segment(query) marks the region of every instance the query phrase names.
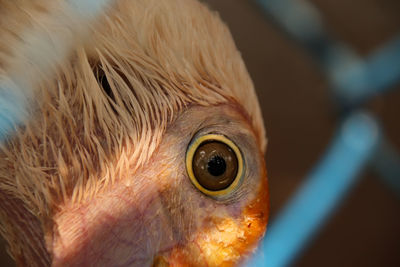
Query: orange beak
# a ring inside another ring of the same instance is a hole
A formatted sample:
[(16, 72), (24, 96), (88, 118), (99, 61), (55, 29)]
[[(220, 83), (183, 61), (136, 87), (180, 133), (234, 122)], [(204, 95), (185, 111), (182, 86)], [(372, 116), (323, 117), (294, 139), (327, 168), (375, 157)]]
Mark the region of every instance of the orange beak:
[[(156, 258), (153, 266), (172, 266), (176, 267), (181, 266), (236, 266), (245, 260), (246, 256), (250, 256), (265, 233), (269, 212), (269, 197), (267, 179), (265, 178), (260, 185), (258, 194), (255, 198), (242, 212), (239, 218), (213, 217), (202, 230), (197, 232), (193, 237), (192, 241), (180, 246), (175, 247), (169, 252)], [(263, 173), (266, 178), (265, 167)]]

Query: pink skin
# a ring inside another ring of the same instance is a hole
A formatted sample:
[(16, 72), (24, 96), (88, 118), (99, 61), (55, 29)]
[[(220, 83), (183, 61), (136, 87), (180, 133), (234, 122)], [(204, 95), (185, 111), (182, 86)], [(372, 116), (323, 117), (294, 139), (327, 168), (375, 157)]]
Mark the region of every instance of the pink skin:
[[(61, 207), (55, 218), (56, 224), (47, 245), (52, 253), (54, 266), (150, 266), (157, 255), (166, 253), (178, 245), (182, 246), (193, 241), (193, 236), (204, 227), (218, 227), (212, 223), (214, 218), (231, 218), (235, 220), (239, 217), (246, 206), (255, 196), (252, 192), (252, 188), (257, 188), (260, 183), (260, 177), (253, 177), (253, 182), (243, 183), (246, 188), (243, 194), (230, 201), (219, 201), (206, 196), (201, 193), (192, 185), (187, 176), (184, 164), (184, 159), (187, 145), (195, 132), (207, 122), (205, 126), (224, 123), (229, 120), (241, 125), (241, 131), (250, 136), (254, 136), (248, 125), (242, 116), (232, 108), (224, 106), (212, 108), (220, 117), (209, 118), (210, 108), (192, 108), (174, 123), (174, 127), (170, 127), (165, 135), (161, 144), (149, 162), (134, 173), (129, 173), (123, 180), (118, 181), (107, 190), (96, 195), (93, 200), (77, 204), (67, 204)], [(237, 124), (227, 128), (227, 134), (235, 134)], [(253, 176), (260, 173), (255, 170)], [(194, 123), (192, 118), (197, 118)], [(257, 144), (253, 139), (252, 143)]]

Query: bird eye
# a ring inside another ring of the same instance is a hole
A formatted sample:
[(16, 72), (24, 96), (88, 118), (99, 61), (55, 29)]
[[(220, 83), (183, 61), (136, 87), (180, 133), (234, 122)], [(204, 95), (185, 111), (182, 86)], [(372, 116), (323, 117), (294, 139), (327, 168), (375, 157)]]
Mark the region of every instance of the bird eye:
[(243, 161), (241, 153), (238, 147), (233, 142), (223, 135), (213, 134), (208, 134), (194, 139), (189, 146), (186, 155), (186, 166), (189, 177), (194, 186), (204, 194), (217, 197), (227, 195), (236, 189), (240, 183), (243, 172)]

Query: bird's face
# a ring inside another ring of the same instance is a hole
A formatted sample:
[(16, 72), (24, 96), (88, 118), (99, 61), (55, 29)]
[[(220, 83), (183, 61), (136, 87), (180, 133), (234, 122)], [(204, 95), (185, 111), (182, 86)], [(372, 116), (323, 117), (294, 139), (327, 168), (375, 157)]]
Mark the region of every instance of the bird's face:
[[(255, 248), (265, 231), (268, 217), (268, 198), (266, 172), (263, 157), (266, 144), (263, 122), (253, 85), (229, 32), (217, 15), (196, 0), (116, 0), (111, 7), (90, 26), (87, 35), (75, 39), (71, 53), (44, 79), (39, 78), (29, 118), (0, 148), (0, 232), (9, 243), (9, 250), (20, 266), (169, 266), (230, 266), (240, 264)], [(43, 8), (21, 7), (13, 3), (10, 16), (22, 16), (41, 29), (53, 28)], [(20, 31), (11, 27), (12, 38), (21, 35)], [(49, 7), (49, 12), (59, 12), (57, 8)]]
[[(134, 173), (127, 173), (124, 181), (117, 184), (108, 191), (96, 196), (94, 200), (76, 205), (64, 205), (54, 220), (58, 230), (51, 241), (54, 266), (129, 266), (129, 264), (144, 266), (154, 264), (158, 266), (231, 266), (239, 263), (252, 252), (265, 231), (268, 217), (268, 197), (266, 173), (260, 145), (254, 132), (240, 106), (230, 105), (223, 105), (214, 107), (192, 107), (183, 112), (174, 123), (169, 126), (159, 147), (148, 162)], [(189, 156), (191, 148), (196, 140), (207, 139), (194, 149), (206, 158), (205, 168)], [(219, 164), (212, 165), (216, 155), (225, 162), (225, 168), (220, 168), (217, 174)], [(194, 179), (198, 179), (198, 184), (191, 180), (188, 164), (193, 166)], [(212, 148), (200, 151), (204, 143)], [(229, 161), (229, 157), (241, 157), (238, 161)], [(216, 186), (206, 182), (218, 182)], [(239, 177), (220, 177), (224, 176), (237, 176), (240, 171)], [(235, 146), (236, 152), (228, 146)], [(210, 171), (210, 164), (215, 168)], [(231, 168), (236, 168), (232, 175)], [(224, 138), (218, 141), (218, 137)]]

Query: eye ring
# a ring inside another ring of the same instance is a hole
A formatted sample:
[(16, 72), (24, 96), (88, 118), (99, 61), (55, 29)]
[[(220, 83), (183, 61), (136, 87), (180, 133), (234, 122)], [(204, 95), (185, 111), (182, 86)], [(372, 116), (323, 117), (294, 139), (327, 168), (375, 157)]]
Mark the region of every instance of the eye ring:
[[(236, 144), (229, 139), (223, 135), (215, 134), (207, 134), (194, 139), (189, 145), (186, 154), (186, 167), (188, 175), (193, 185), (201, 192), (209, 196), (216, 197), (222, 197), (227, 195), (231, 193), (237, 189), (241, 182), (244, 170), (244, 163), (241, 151)], [(218, 190), (211, 190), (200, 184), (193, 168), (193, 163), (196, 152), (200, 146), (212, 142), (217, 142), (225, 145), (231, 149), (236, 157), (237, 161), (237, 171), (235, 176), (231, 184), (225, 188)]]

